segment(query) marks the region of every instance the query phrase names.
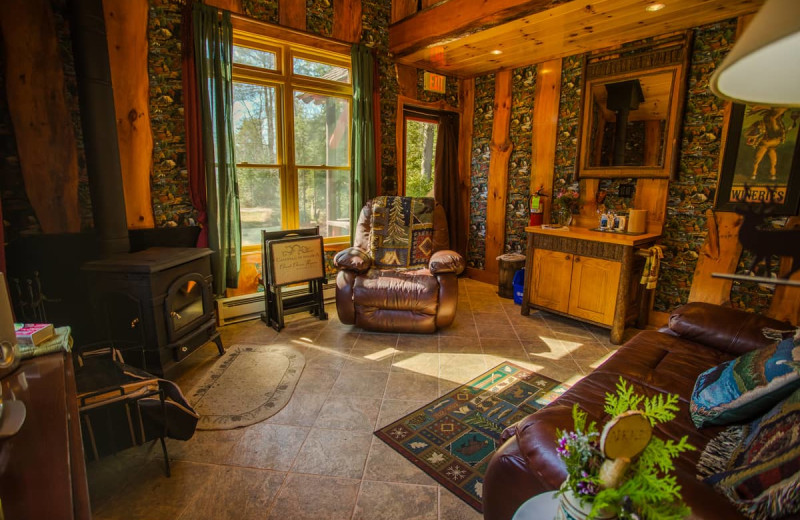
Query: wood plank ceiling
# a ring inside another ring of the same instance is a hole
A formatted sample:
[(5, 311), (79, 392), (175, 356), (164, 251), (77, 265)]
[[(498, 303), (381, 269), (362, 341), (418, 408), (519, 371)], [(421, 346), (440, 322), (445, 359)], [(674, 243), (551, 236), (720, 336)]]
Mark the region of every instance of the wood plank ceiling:
[(470, 77), (495, 71), (610, 47), (647, 37), (678, 31), (755, 12), (765, 0), (658, 0), (665, 5), (662, 9), (651, 12), (645, 9), (656, 2), (652, 0), (575, 0), (566, 2), (554, 0), (445, 0), (391, 25), (389, 32), (390, 49), (397, 62), (453, 76)]

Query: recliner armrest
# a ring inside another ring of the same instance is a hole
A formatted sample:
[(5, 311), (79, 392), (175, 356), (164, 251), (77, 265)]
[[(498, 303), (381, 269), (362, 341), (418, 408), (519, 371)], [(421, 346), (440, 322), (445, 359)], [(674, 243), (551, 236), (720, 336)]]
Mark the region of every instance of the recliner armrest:
[(360, 274), (369, 270), (372, 264), (372, 260), (368, 253), (362, 249), (355, 247), (351, 247), (338, 252), (334, 259), (334, 265), (338, 268), (353, 271)]
[(435, 275), (449, 273), (454, 273), (457, 275), (463, 272), (465, 266), (465, 262), (462, 256), (457, 252), (450, 250), (442, 250), (434, 252), (429, 261), (429, 269), (431, 273)]

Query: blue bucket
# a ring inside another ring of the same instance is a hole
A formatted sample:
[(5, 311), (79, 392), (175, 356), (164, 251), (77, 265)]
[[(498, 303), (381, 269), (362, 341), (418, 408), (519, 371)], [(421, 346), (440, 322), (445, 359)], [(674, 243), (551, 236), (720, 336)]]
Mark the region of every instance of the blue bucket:
[(523, 298), (524, 289), (525, 269), (517, 270), (513, 278), (513, 300), (515, 304), (521, 305)]

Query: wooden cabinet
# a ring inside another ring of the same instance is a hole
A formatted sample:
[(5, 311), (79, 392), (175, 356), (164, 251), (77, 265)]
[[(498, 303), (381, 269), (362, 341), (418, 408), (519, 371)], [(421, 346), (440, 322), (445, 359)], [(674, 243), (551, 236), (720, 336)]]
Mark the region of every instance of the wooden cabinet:
[(621, 266), (620, 262), (581, 256), (574, 256), (573, 263), (568, 312), (571, 315), (607, 325), (612, 325), (614, 316), (617, 290), (619, 283)]
[(534, 304), (561, 312), (568, 312), (569, 304), (570, 284), (573, 260), (572, 255), (556, 251), (541, 250), (540, 254), (534, 255), (533, 262), (533, 288), (531, 296)]
[(636, 284), (644, 259), (634, 257), (634, 247), (650, 246), (659, 235), (653, 234), (633, 236), (615, 235), (578, 228), (567, 230), (544, 230), (539, 227), (528, 227), (528, 255), (526, 265), (525, 291), (522, 304), (522, 314), (527, 315), (531, 307), (544, 309), (602, 326), (611, 328), (611, 341), (618, 345), (621, 341), (626, 321), (637, 314), (636, 302), (640, 291)]

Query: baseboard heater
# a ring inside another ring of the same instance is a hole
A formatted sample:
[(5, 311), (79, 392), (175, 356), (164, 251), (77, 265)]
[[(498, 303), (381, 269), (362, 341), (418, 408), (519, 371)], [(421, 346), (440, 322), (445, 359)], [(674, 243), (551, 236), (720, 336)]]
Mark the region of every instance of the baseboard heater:
[[(218, 326), (222, 326), (230, 324), (258, 318), (264, 311), (264, 294), (260, 292), (251, 294), (222, 298), (215, 300), (216, 305)], [(326, 302), (335, 300), (335, 281), (330, 281), (324, 285), (323, 294)], [(290, 296), (294, 293), (306, 290), (305, 286), (299, 285), (298, 286), (285, 288), (283, 292)]]

